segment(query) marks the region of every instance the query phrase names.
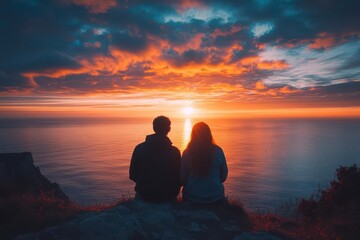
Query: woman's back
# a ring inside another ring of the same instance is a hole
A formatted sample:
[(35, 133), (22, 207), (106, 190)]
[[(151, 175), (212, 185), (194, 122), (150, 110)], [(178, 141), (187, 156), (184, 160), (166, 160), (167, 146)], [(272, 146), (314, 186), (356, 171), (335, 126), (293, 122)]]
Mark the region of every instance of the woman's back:
[(219, 146), (213, 144), (212, 148), (211, 161), (211, 165), (206, 174), (200, 174), (196, 173), (192, 167), (191, 163), (192, 159), (189, 150), (185, 150), (182, 157), (181, 175), (181, 179), (183, 186), (183, 198), (190, 201), (194, 202), (203, 203), (209, 203), (219, 201), (225, 197), (224, 192), (224, 188), (223, 183), (226, 179), (228, 172), (226, 161), (223, 151)]

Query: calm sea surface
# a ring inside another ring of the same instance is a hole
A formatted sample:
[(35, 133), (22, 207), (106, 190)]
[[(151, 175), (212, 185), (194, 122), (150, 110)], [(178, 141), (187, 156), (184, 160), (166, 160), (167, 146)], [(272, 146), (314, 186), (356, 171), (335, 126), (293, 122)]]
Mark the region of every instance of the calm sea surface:
[[(338, 119), (307, 119), (303, 120), (285, 119), (258, 120), (248, 119), (244, 120), (205, 120), (211, 127), (216, 143), (223, 148), (228, 162), (229, 176), (225, 184), (227, 196), (239, 200), (249, 209), (273, 210), (287, 202), (316, 193), (319, 187), (326, 187), (335, 176), (335, 170), (340, 165), (360, 164), (360, 120)], [(35, 163), (50, 180), (57, 182), (73, 201), (84, 204), (113, 202), (123, 196), (133, 196), (134, 184), (128, 178), (129, 161), (134, 147), (145, 139), (146, 135), (152, 133), (152, 119), (92, 120), (70, 119), (4, 120), (0, 120), (0, 152), (32, 152)], [(189, 138), (191, 127), (197, 121), (189, 119), (173, 120), (170, 137), (174, 145), (183, 150)]]

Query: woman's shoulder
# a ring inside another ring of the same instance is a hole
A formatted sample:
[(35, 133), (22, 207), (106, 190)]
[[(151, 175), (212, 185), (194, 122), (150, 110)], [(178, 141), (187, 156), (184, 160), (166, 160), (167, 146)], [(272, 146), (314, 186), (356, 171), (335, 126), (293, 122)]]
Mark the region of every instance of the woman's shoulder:
[(223, 151), (221, 147), (215, 144), (213, 144), (214, 149), (217, 151)]
[(185, 157), (183, 156), (188, 157), (189, 153), (189, 151), (190, 150), (186, 149), (182, 152), (182, 157)]
[(223, 154), (223, 151), (221, 147), (215, 144), (213, 144), (213, 147), (216, 154)]

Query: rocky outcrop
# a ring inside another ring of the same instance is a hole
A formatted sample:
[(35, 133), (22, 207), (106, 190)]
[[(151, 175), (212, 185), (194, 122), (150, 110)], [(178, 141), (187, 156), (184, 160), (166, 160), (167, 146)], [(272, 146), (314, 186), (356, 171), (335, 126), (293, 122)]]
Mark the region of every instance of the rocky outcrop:
[[(38, 229), (28, 223), (38, 218), (38, 213), (42, 213), (42, 218), (46, 221), (46, 225), (59, 223), (59, 220), (67, 221), (34, 233), (17, 236), (15, 240), (56, 239), (60, 240), (81, 239), (91, 240), (104, 239), (114, 240), (139, 239), (154, 239), (158, 240), (177, 239), (211, 239), (254, 240), (259, 239), (280, 240), (284, 238), (265, 232), (250, 232), (251, 224), (244, 210), (240, 207), (228, 204), (212, 205), (198, 205), (185, 202), (179, 202), (171, 204), (152, 204), (136, 200), (123, 203), (111, 209), (97, 212), (87, 212), (76, 215), (69, 214), (73, 217), (70, 222), (66, 215), (58, 217), (67, 211), (68, 207), (74, 207), (56, 183), (52, 183), (40, 173), (40, 169), (34, 166), (31, 153), (12, 153), (10, 154), (0, 154), (0, 205), (3, 198), (8, 200), (7, 206), (12, 206), (13, 210), (0, 206), (0, 211), (3, 227), (0, 220), (0, 238), (11, 239), (21, 232)], [(23, 206), (26, 200), (20, 201), (18, 206), (14, 207), (12, 195), (25, 194), (41, 195), (45, 193), (53, 197), (69, 201), (69, 206), (60, 203), (60, 208), (55, 200), (51, 206), (47, 201), (39, 201), (32, 205), (27, 203), (31, 209), (37, 207), (36, 214), (24, 219)], [(1, 234), (1, 230), (5, 230), (8, 223), (17, 226), (18, 231), (7, 231), (7, 235)], [(30, 229), (18, 227), (20, 225), (29, 225)], [(54, 216), (58, 216), (55, 221), (49, 222)]]
[(140, 201), (132, 201), (118, 206), (106, 211), (85, 213), (78, 216), (71, 221), (60, 225), (48, 228), (40, 232), (17, 237), (16, 240), (55, 239), (82, 239), (86, 240), (99, 239), (123, 240), (130, 239), (156, 239), (160, 240), (177, 239), (205, 239), (210, 240), (214, 239), (254, 240), (259, 239), (280, 240), (284, 238), (265, 232), (249, 232), (250, 226), (249, 221), (245, 213), (240, 209), (236, 209), (229, 206), (204, 206), (194, 205), (187, 203), (165, 204), (151, 204)]
[(69, 201), (69, 199), (66, 194), (62, 191), (57, 183), (53, 183), (48, 180), (45, 176), (41, 174), (39, 168), (34, 166), (33, 161), (32, 154), (29, 152), (24, 152), (22, 153), (0, 153), (0, 197), (7, 197), (14, 194), (35, 194), (33, 195), (45, 194), (53, 196), (55, 198), (63, 199)]

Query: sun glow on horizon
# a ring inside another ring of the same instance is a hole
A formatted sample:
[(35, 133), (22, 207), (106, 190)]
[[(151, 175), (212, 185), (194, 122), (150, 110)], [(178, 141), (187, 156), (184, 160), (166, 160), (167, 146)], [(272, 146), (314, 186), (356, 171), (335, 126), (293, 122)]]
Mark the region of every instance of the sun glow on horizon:
[(196, 111), (193, 107), (184, 107), (182, 110), (182, 112), (185, 116), (186, 117), (188, 118), (192, 116)]

